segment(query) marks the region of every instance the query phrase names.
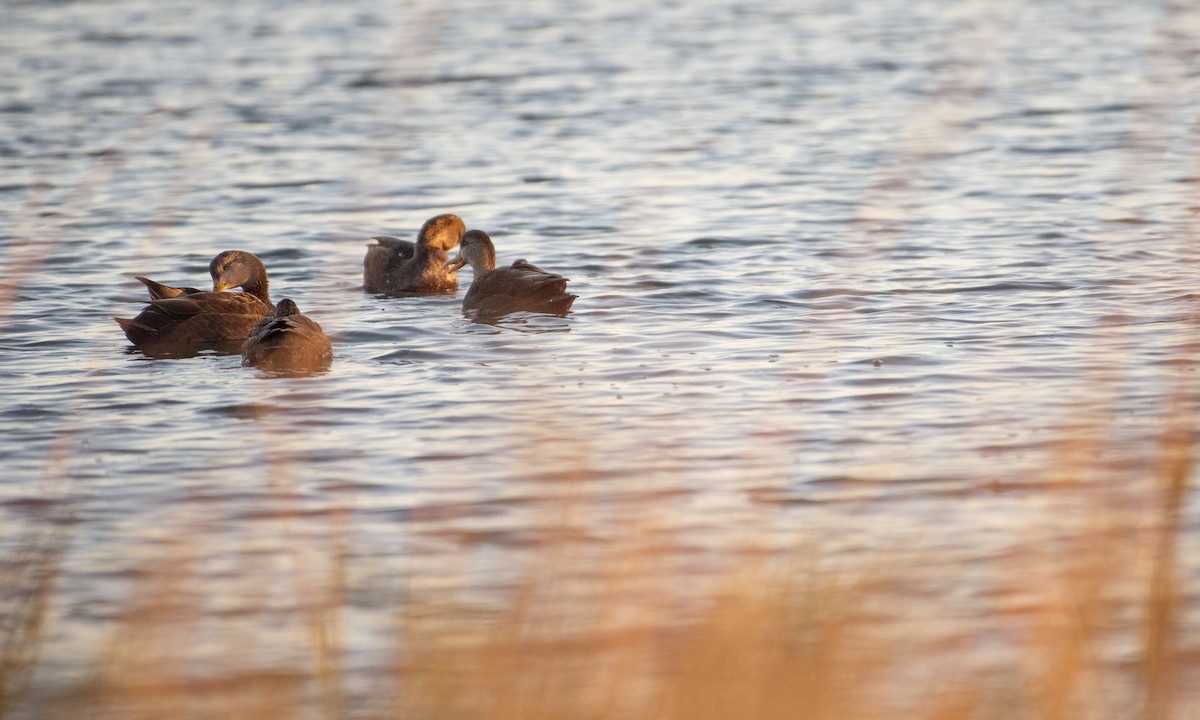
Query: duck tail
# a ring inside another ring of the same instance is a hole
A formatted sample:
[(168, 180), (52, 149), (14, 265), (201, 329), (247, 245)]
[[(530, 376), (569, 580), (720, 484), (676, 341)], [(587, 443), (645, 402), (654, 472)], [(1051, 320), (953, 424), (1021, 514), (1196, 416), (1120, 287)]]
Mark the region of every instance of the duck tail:
[(554, 314), (563, 315), (567, 313), (578, 296), (570, 293), (566, 293), (549, 299), (543, 302), (541, 311)]
[(138, 276), (133, 277), (147, 287), (150, 296), (152, 300), (169, 298), (184, 295), (200, 293), (199, 289), (187, 287), (176, 287), (168, 286), (145, 277)]
[(157, 334), (156, 329), (139, 322), (135, 319), (113, 317), (128, 339), (136, 344), (144, 339), (145, 334)]

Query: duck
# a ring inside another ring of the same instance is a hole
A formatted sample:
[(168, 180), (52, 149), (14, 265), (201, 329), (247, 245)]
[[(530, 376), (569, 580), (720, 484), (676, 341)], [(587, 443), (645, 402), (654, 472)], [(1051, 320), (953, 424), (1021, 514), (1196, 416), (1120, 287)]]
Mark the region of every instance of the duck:
[[(209, 270), (213, 283), (213, 291), (203, 291), (193, 288), (177, 288), (139, 277), (150, 293), (150, 303), (135, 318), (114, 318), (131, 343), (149, 354), (160, 355), (193, 354), (198, 350), (211, 349), (233, 353), (262, 319), (274, 314), (276, 310), (269, 297), (269, 283), (266, 270), (260, 259), (252, 253), (240, 250), (227, 250), (217, 255), (210, 263)], [(242, 288), (240, 293), (223, 292), (230, 288)]]
[(519, 311), (566, 315), (577, 296), (566, 291), (568, 278), (543, 270), (523, 259), (516, 260), (509, 267), (497, 268), (495, 248), (488, 234), (481, 230), (471, 230), (463, 235), (457, 256), (446, 265), (455, 271), (468, 264), (472, 267), (474, 277), (462, 303), (463, 312), (484, 317), (495, 317)]
[(252, 366), (271, 371), (323, 370), (332, 362), (332, 345), (319, 324), (301, 313), (296, 303), (289, 299), (282, 299), (278, 304), (274, 314), (260, 321), (241, 346), (242, 366)]
[(445, 293), (457, 291), (458, 285), (457, 277), (445, 267), (449, 253), (459, 242), (466, 230), (463, 220), (455, 214), (441, 214), (427, 220), (420, 229), (416, 243), (391, 236), (376, 236), (371, 238), (376, 244), (369, 244), (364, 259), (364, 291), (372, 293)]

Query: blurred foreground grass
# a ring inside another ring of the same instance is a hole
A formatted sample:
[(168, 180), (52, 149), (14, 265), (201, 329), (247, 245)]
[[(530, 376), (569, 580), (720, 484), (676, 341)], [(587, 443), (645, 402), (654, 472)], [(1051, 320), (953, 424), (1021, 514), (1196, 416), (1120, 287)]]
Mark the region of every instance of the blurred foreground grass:
[[(1194, 463), (1191, 412), (1179, 412), (1163, 429), (1156, 468), (1132, 468), (1128, 486), (1090, 483), (1089, 449), (1064, 443), (1060, 466), (1048, 470), (1059, 486), (1054, 507), (1084, 518), (1061, 541), (979, 561), (988, 587), (971, 618), (943, 618), (940, 595), (954, 593), (962, 578), (940, 573), (931, 592), (915, 581), (928, 557), (884, 553), (849, 567), (826, 559), (820, 538), (801, 541), (792, 553), (763, 552), (734, 559), (704, 578), (697, 593), (675, 592), (689, 577), (670, 532), (655, 526), (654, 513), (629, 509), (626, 529), (612, 542), (587, 541), (594, 520), (584, 500), (564, 501), (555, 531), (535, 544), (503, 607), (480, 610), (454, 582), (406, 587), (395, 596), (391, 636), (369, 638), (387, 649), (384, 662), (355, 663), (356, 645), (365, 641), (346, 629), (356, 590), (344, 565), (349, 551), (336, 541), (314, 552), (288, 551), (281, 585), (278, 558), (249, 553), (240, 560), (238, 588), (206, 586), (203, 539), (183, 532), (168, 552), (147, 567), (88, 679), (50, 692), (37, 690), (48, 680), (37, 673), (61, 543), (53, 530), (32, 538), (3, 579), (0, 636), (0, 717), (93, 718), (578, 718), (999, 719), (1197, 718), (1196, 657), (1184, 641), (1189, 589), (1178, 571), (1181, 522)], [(255, 635), (288, 623), (303, 637), (301, 661), (240, 670), (259, 644)], [(1130, 504), (1130, 494), (1148, 490), (1149, 496)]]
[[(849, 565), (832, 556), (825, 539), (798, 528), (793, 552), (737, 556), (697, 580), (679, 539), (634, 506), (615, 542), (598, 543), (588, 498), (565, 501), (557, 531), (537, 541), (502, 607), (479, 608), (467, 579), (405, 584), (390, 601), (396, 613), (387, 635), (365, 637), (351, 618), (362, 595), (337, 535), (325, 546), (283, 542), (284, 552), (206, 546), (204, 528), (183, 527), (133, 582), (132, 598), (91, 653), (98, 659), (78, 683), (48, 676), (47, 655), (68, 528), (64, 522), (33, 523), (23, 545), (7, 553), (0, 571), (0, 718), (388, 718), (452, 720), (632, 719), (945, 720), (1183, 720), (1200, 717), (1200, 673), (1194, 588), (1181, 570), (1182, 518), (1194, 472), (1194, 408), (1175, 409), (1163, 423), (1156, 467), (1092, 465), (1104, 433), (1064, 442), (1059, 456), (1026, 488), (1050, 509), (1034, 518), (1062, 525), (1012, 541), (1009, 555), (973, 558), (951, 572), (924, 551), (884, 548)], [(918, 185), (910, 181), (970, 125), (961, 116), (1007, 36), (982, 22), (985, 33), (964, 34), (937, 90), (937, 111), (913, 116), (896, 160), (876, 180), (859, 213), (872, 231), (899, 227)], [(1142, 122), (1133, 131), (1134, 168), (1146, 167), (1171, 137), (1153, 109), (1172, 106), (1156, 95), (1178, 95), (1190, 63), (1183, 32), (1163, 32), (1158, 74), (1143, 85)], [(1, 326), (23, 275), (44, 259), (44, 245), (28, 242), (8, 254), (11, 271), (0, 288)], [(123, 156), (106, 154), (56, 213), (85, 215), (93, 187), (103, 187)], [(258, 647), (274, 642), (281, 629), (299, 637), (300, 657), (259, 658)], [(206, 560), (227, 555), (240, 580), (233, 586), (213, 585)], [(30, 200), (18, 237), (34, 236), (42, 200)], [(946, 599), (972, 584), (967, 617), (950, 612)], [(212, 137), (200, 131), (184, 169), (206, 153)], [(151, 229), (167, 227), (176, 204), (168, 199)], [(383, 648), (382, 656), (361, 660), (364, 644)], [(129, 143), (132, 147), (155, 128), (149, 119)], [(274, 458), (275, 473), (287, 474), (287, 458)], [(864, 232), (864, 244), (889, 236)]]

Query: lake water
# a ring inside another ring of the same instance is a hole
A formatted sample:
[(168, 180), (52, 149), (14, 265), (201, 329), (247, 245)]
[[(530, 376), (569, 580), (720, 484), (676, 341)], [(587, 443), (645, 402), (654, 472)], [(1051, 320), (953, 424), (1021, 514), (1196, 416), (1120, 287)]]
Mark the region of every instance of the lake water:
[[(618, 539), (631, 512), (667, 528), (698, 575), (744, 554), (819, 539), (827, 555), (849, 562), (919, 551), (932, 586), (944, 583), (945, 633), (971, 627), (992, 609), (978, 569), (1029, 546), (1070, 537), (1084, 520), (1059, 505), (1061, 473), (1109, 487), (1128, 508), (1154, 504), (1147, 493), (1169, 409), (1195, 401), (1200, 191), (1200, 7), (1185, 3), (876, 1), (826, 2), (326, 2), (5, 2), (0, 39), (0, 561), (16, 566), (31, 538), (50, 537), (60, 552), (36, 679), (51, 689), (83, 673), (151, 568), (187, 557), (190, 604), (212, 617), (213, 636), (177, 651), (198, 658), (251, 621), (262, 641), (245, 663), (288, 663), (291, 639), (274, 636), (246, 607), (291, 607), (288, 597), (236, 590), (297, 552), (319, 578), (334, 554), (345, 564), (351, 662), (370, 663), (388, 587), (448, 587), (486, 604), (512, 586), (531, 543), (551, 533), (562, 497), (591, 502), (594, 540)], [(111, 317), (135, 315), (146, 295), (132, 275), (203, 287), (210, 258), (232, 247), (257, 252), (270, 271), (272, 298), (290, 297), (334, 339), (332, 370), (312, 378), (269, 378), (227, 355), (152, 361), (131, 349)], [(470, 323), (458, 310), (470, 271), (456, 296), (382, 298), (362, 292), (361, 262), (369, 235), (413, 237), (425, 218), (450, 211), (493, 236), (502, 265), (521, 257), (568, 277), (579, 298), (568, 317), (520, 316), (492, 325)], [(1200, 507), (1191, 501), (1184, 512), (1183, 577), (1200, 580)]]

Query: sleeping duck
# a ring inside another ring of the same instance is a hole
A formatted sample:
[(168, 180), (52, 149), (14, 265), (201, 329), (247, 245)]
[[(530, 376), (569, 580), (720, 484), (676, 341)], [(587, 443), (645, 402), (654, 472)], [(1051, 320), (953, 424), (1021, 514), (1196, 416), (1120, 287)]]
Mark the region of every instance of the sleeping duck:
[(483, 317), (495, 317), (518, 311), (525, 311), (565, 315), (577, 296), (566, 292), (567, 278), (544, 271), (523, 259), (515, 260), (510, 267), (496, 269), (496, 253), (490, 238), (484, 231), (471, 230), (462, 237), (458, 255), (446, 266), (455, 271), (467, 264), (471, 265), (474, 276), (463, 302), (463, 311)]
[[(276, 311), (269, 298), (267, 273), (261, 261), (253, 253), (237, 250), (221, 252), (211, 261), (209, 270), (213, 280), (213, 291), (205, 292), (190, 288), (175, 288), (139, 277), (149, 290), (152, 299), (145, 309), (134, 318), (115, 318), (130, 341), (148, 354), (163, 355), (192, 354), (205, 348), (234, 353), (259, 321)], [(243, 289), (241, 293), (227, 293), (222, 291), (236, 287)]]
[(319, 324), (300, 313), (296, 303), (289, 299), (279, 301), (275, 314), (260, 321), (242, 345), (242, 364), (272, 371), (320, 370), (328, 367), (332, 360), (332, 346)]
[(458, 285), (456, 276), (445, 268), (448, 252), (458, 244), (466, 229), (463, 220), (454, 214), (441, 214), (430, 219), (420, 228), (416, 243), (391, 236), (377, 236), (372, 238), (377, 243), (369, 245), (364, 260), (364, 291), (372, 293), (399, 293), (408, 292), (433, 293), (454, 292)]

